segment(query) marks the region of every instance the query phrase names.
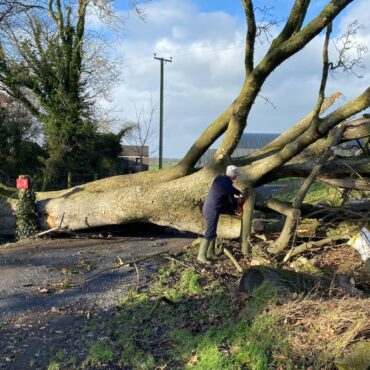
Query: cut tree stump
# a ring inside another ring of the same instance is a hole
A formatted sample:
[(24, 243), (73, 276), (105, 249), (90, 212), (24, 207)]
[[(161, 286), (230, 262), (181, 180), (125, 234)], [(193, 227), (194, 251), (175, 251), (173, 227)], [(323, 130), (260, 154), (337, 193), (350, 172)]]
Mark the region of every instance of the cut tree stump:
[(290, 270), (286, 270), (263, 266), (254, 266), (245, 271), (241, 279), (239, 286), (239, 292), (250, 294), (264, 283), (266, 283), (280, 289), (291, 291), (299, 293), (302, 292), (307, 293), (316, 288), (328, 288), (330, 285), (330, 279), (297, 272)]

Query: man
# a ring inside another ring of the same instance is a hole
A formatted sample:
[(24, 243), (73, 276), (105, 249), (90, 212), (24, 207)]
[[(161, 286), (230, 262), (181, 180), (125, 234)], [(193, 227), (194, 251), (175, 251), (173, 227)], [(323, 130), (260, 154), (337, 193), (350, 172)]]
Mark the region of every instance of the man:
[(202, 213), (205, 219), (206, 227), (206, 231), (200, 247), (197, 259), (198, 261), (209, 265), (211, 261), (216, 259), (215, 248), (217, 224), (221, 213), (234, 213), (237, 205), (237, 199), (235, 196), (239, 197), (240, 191), (233, 187), (233, 183), (239, 174), (239, 167), (231, 165), (226, 168), (226, 175), (216, 177), (213, 182), (202, 209)]

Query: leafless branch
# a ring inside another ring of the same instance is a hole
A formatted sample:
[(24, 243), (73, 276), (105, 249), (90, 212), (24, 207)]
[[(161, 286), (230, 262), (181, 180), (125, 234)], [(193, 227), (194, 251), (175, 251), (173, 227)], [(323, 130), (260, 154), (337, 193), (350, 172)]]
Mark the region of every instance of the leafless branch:
[(330, 70), (333, 74), (337, 69), (342, 69), (343, 71), (351, 73), (357, 77), (362, 78), (363, 76), (357, 72), (359, 68), (360, 70), (365, 68), (363, 61), (363, 55), (368, 52), (368, 48), (365, 44), (355, 41), (359, 31), (365, 27), (356, 20), (348, 25), (347, 31), (335, 40), (333, 42), (335, 48), (338, 54), (336, 62), (330, 63)]
[(260, 94), (258, 94), (258, 97), (264, 100), (265, 104), (267, 104), (271, 106), (272, 108), (276, 110), (277, 109), (273, 102), (267, 97), (264, 96)]
[(275, 26), (279, 25), (282, 21), (282, 19), (275, 19), (273, 13), (274, 8), (272, 7), (262, 6), (264, 7), (255, 7), (254, 12), (255, 10), (257, 20), (256, 29), (256, 36), (261, 44), (265, 42), (269, 42), (272, 40), (273, 36), (272, 30)]
[(133, 143), (137, 146), (138, 154), (141, 158), (143, 155), (145, 146), (151, 145), (151, 152), (153, 155), (153, 144), (153, 140), (157, 135), (157, 129), (153, 126), (153, 122), (154, 116), (158, 108), (157, 104), (153, 103), (152, 96), (147, 104), (148, 105), (139, 106), (135, 103), (133, 103), (134, 109), (134, 117), (127, 122), (133, 126), (133, 131), (131, 136)]

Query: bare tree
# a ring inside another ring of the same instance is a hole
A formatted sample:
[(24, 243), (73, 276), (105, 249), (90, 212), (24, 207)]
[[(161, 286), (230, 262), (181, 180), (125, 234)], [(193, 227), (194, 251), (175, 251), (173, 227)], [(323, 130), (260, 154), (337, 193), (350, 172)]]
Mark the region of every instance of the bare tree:
[(157, 104), (153, 104), (152, 97), (146, 105), (139, 106), (134, 103), (134, 117), (127, 122), (132, 128), (131, 134), (128, 138), (129, 144), (133, 144), (135, 153), (140, 159), (140, 171), (143, 167), (143, 158), (148, 155), (147, 151), (149, 151), (151, 157), (158, 151), (158, 145), (154, 141), (158, 135), (158, 130), (154, 126), (153, 119), (158, 108)]
[[(0, 0), (0, 27), (4, 27), (4, 23), (13, 17), (20, 14), (32, 9), (42, 9), (43, 7), (37, 4), (37, 2), (30, 0), (23, 0), (25, 1), (17, 0)], [(9, 27), (9, 24), (5, 25)]]

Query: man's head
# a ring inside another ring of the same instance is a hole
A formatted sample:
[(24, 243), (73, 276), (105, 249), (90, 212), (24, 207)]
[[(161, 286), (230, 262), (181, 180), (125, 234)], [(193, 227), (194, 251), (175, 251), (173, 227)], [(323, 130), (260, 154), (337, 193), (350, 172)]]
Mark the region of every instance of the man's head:
[(236, 178), (240, 173), (240, 171), (238, 167), (234, 165), (228, 165), (226, 169), (226, 176), (230, 177), (233, 180), (237, 179)]

